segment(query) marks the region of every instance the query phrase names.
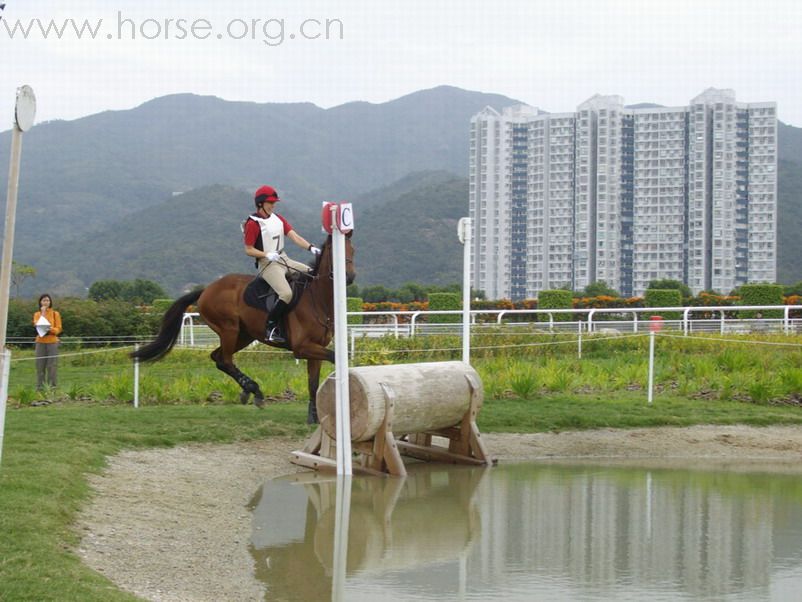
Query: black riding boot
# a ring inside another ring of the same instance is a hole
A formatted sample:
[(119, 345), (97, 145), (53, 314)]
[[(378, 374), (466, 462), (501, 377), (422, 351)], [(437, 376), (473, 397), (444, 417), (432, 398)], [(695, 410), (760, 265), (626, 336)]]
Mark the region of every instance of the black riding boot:
[(282, 321), (286, 313), (288, 307), (287, 303), (280, 299), (279, 299), (269, 315), (269, 320), (266, 329), (266, 336), (268, 341), (274, 343), (285, 343), (286, 339), (282, 331)]

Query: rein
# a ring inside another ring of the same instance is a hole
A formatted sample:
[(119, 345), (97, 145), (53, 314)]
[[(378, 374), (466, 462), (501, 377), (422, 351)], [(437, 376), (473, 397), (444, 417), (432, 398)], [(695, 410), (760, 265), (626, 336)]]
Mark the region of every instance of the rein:
[[(324, 336), (325, 340), (329, 338), (329, 332), (332, 328), (332, 323), (333, 319), (321, 308), (314, 290), (313, 286), (320, 278), (320, 273), (319, 269), (321, 261), (318, 261), (315, 267), (315, 272), (304, 274), (308, 279), (304, 286), (304, 292), (308, 290), (311, 302), (313, 313), (318, 324), (325, 329)], [(329, 279), (333, 281), (333, 262), (328, 273)]]

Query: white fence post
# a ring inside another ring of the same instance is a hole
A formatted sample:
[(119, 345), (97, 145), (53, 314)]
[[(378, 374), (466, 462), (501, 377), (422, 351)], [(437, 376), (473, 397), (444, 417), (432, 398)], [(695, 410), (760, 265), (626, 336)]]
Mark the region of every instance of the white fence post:
[(648, 379), (648, 403), (652, 405), (653, 397), (654, 366), (655, 333), (655, 330), (651, 330), (649, 344), (649, 356)]
[[(133, 404), (134, 408), (139, 408), (139, 376), (140, 372), (139, 361), (138, 359), (134, 359), (134, 391)], [(134, 344), (134, 350), (135, 352), (139, 349), (139, 344)]]
[(471, 218), (464, 217), (459, 220), (458, 231), (459, 240), (463, 245), (463, 284), (462, 307), (463, 311), (462, 322), (462, 361), (467, 364), (470, 363), (470, 257), (472, 236), (471, 227)]

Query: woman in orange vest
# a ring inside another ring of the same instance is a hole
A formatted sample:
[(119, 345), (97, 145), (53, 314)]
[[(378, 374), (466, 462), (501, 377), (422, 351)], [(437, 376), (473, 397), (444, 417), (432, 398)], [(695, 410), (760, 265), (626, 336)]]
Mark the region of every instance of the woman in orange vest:
[(35, 327), (50, 327), (42, 334), (38, 334), (35, 340), (35, 348), (37, 380), (37, 390), (42, 391), (46, 382), (49, 387), (56, 388), (59, 335), (62, 331), (62, 323), (60, 314), (52, 308), (52, 299), (49, 294), (42, 294), (39, 299), (39, 310), (33, 314), (33, 323)]

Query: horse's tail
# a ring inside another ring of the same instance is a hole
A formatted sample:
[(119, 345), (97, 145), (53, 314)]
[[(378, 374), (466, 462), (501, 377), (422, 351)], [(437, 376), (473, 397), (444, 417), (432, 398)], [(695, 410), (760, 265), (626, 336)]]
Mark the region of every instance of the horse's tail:
[(183, 296), (176, 300), (164, 314), (158, 335), (153, 341), (129, 354), (131, 358), (142, 361), (155, 361), (160, 359), (168, 353), (174, 346), (179, 336), (183, 320), (183, 315), (188, 307), (197, 301), (204, 289), (199, 289)]

